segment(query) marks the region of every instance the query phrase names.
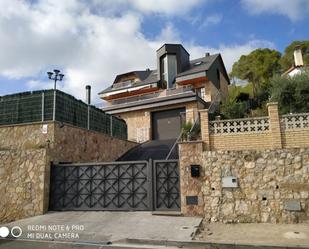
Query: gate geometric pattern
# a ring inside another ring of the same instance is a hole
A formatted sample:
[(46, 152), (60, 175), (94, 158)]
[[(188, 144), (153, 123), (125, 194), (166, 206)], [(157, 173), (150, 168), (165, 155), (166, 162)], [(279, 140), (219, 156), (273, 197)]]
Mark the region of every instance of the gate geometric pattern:
[(143, 161), (138, 162), (106, 163), (98, 164), (76, 165), (72, 164), (68, 165), (52, 165), (51, 173), (50, 206), (50, 210), (149, 210), (149, 183), (147, 182), (148, 166), (148, 162)]
[(174, 160), (159, 160), (154, 162), (154, 166), (155, 176), (154, 175), (155, 182), (155, 189), (154, 193), (155, 199), (155, 210), (180, 210), (180, 191), (179, 172), (178, 161)]

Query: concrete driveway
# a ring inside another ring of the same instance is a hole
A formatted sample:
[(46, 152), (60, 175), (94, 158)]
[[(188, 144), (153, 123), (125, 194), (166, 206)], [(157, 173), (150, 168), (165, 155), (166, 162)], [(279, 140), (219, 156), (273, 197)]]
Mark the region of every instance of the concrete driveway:
[[(202, 221), (202, 218), (191, 217), (169, 216), (164, 216), (152, 215), (151, 212), (93, 212), (75, 212), (51, 212), (43, 215), (25, 219), (10, 223), (5, 225), (11, 229), (15, 226), (22, 228), (22, 235), (17, 239), (28, 239), (54, 241), (67, 241), (90, 242), (96, 242), (101, 243), (114, 242), (127, 239), (165, 240), (178, 240), (187, 241), (192, 239), (192, 236)], [(15, 235), (19, 235), (19, 229), (15, 227), (14, 231)]]

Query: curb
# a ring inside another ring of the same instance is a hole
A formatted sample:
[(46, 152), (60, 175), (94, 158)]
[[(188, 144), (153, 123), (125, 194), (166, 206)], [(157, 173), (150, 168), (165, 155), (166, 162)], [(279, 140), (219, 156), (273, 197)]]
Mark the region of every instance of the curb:
[(132, 244), (155, 245), (164, 246), (176, 246), (180, 248), (204, 249), (309, 249), (309, 245), (307, 246), (302, 246), (298, 245), (292, 246), (285, 246), (263, 245), (252, 245), (248, 244), (220, 243), (215, 243), (199, 241), (183, 241), (161, 240), (139, 239), (132, 239), (128, 238), (123, 241), (129, 245)]

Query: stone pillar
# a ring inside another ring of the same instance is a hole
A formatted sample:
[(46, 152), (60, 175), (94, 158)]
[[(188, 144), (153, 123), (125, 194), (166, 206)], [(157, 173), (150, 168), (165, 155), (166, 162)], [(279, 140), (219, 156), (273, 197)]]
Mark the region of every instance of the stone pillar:
[(272, 148), (275, 149), (281, 149), (282, 147), (281, 129), (280, 124), (280, 119), (278, 109), (278, 103), (274, 102), (269, 102), (271, 103), (267, 103), (268, 112), (270, 127), (270, 131), (272, 144)]
[[(204, 216), (204, 200), (202, 190), (203, 183), (204, 179), (204, 175), (202, 165), (203, 142), (199, 141), (194, 141), (192, 142), (185, 142), (179, 143), (179, 154), (180, 182), (181, 204), (181, 211), (183, 215), (188, 216)], [(191, 165), (200, 165), (200, 169), (201, 175), (198, 177), (191, 177)], [(197, 200), (197, 203), (191, 203), (193, 202)], [(188, 200), (192, 202), (190, 203), (187, 202)]]
[(202, 109), (204, 110), (200, 110), (201, 134), (202, 140), (206, 146), (207, 151), (208, 150), (211, 150), (210, 142), (209, 129), (209, 120), (208, 109)]

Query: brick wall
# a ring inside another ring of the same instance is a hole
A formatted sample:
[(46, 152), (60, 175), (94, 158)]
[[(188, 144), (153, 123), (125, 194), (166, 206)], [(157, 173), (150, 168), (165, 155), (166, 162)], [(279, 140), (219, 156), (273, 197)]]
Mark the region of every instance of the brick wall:
[(270, 103), (267, 105), (268, 109), (268, 116), (259, 118), (241, 119), (228, 120), (210, 121), (208, 119), (208, 114), (207, 110), (201, 110), (201, 129), (202, 139), (204, 143), (204, 147), (208, 150), (228, 150), (263, 149), (300, 148), (309, 147), (309, 113), (279, 116), (277, 103)]

